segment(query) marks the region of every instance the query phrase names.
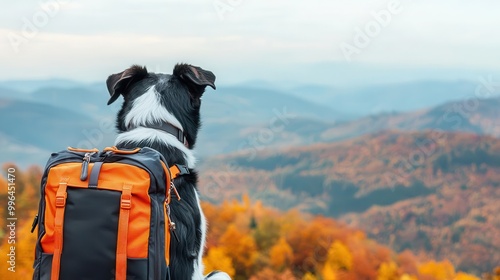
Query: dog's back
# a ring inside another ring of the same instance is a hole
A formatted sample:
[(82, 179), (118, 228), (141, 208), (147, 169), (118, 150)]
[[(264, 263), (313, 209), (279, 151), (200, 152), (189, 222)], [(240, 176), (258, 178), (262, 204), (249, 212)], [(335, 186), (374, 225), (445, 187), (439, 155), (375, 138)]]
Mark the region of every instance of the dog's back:
[(122, 107), (118, 114), (116, 125), (119, 133), (115, 145), (122, 148), (150, 147), (160, 152), (165, 158), (169, 165), (179, 164), (187, 166), (189, 173), (175, 179), (174, 183), (182, 200), (172, 200), (171, 207), (171, 217), (175, 225), (175, 231), (176, 238), (172, 238), (171, 245), (171, 275), (174, 280), (193, 279), (227, 280), (231, 278), (226, 273), (215, 272), (203, 277), (203, 270), (202, 258), (206, 235), (206, 221), (201, 209), (197, 188), (197, 174), (195, 170), (195, 160), (192, 150), (196, 142), (198, 131), (200, 127), (200, 114), (201, 98), (207, 85), (215, 89), (215, 75), (211, 72), (195, 66), (184, 64), (177, 64), (174, 69), (173, 74), (159, 74), (147, 72), (146, 68), (134, 66), (124, 71), (110, 76), (107, 81), (108, 89), (111, 97), (108, 104), (113, 103), (121, 94), (124, 99)]

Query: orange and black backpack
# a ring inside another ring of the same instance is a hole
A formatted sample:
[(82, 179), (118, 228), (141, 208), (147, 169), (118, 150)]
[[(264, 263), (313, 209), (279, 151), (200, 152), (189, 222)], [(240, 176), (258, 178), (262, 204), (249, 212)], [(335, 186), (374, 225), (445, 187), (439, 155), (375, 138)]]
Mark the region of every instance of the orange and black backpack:
[(169, 205), (171, 197), (180, 199), (172, 182), (175, 177), (189, 172), (185, 167), (177, 165), (169, 167), (160, 153), (150, 148), (144, 148), (132, 150), (119, 150), (114, 147), (102, 151), (73, 149), (52, 154), (46, 166), (41, 183), (41, 197), (38, 214), (33, 224), (33, 230), (38, 223), (38, 237), (36, 245), (33, 280), (122, 280), (169, 279), (170, 245), (170, 231), (175, 229), (175, 224), (169, 220)]

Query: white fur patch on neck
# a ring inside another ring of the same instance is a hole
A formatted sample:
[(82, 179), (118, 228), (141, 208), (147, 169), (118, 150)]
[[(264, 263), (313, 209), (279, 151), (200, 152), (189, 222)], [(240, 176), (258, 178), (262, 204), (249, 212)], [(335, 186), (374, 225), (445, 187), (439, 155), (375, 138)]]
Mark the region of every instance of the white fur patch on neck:
[(136, 142), (145, 141), (151, 143), (156, 141), (173, 147), (178, 149), (183, 152), (186, 163), (189, 168), (194, 168), (196, 164), (196, 159), (194, 156), (193, 151), (189, 149), (174, 136), (166, 132), (159, 130), (151, 128), (141, 127), (136, 128), (119, 134), (118, 135), (115, 141), (115, 145), (118, 145), (122, 143), (132, 143)]
[(159, 94), (154, 86), (149, 89), (149, 90), (139, 97), (134, 100), (132, 105), (132, 109), (127, 114), (124, 121), (125, 127), (135, 127), (144, 126), (151, 123), (160, 122), (167, 122), (180, 129), (184, 131), (183, 127), (174, 115), (170, 113), (167, 109), (163, 107), (159, 99)]

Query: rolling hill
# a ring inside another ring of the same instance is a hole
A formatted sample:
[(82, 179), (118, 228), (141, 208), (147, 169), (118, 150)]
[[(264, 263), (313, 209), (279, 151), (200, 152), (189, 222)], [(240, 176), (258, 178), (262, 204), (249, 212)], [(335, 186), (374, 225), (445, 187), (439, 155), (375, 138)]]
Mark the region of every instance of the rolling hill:
[(385, 130), (419, 131), (426, 130), (453, 131), (459, 131), (500, 137), (500, 97), (495, 97), (486, 99), (472, 99), (450, 102), (435, 107), (427, 108), (422, 110), (403, 113), (385, 113), (365, 117), (352, 121), (347, 121), (334, 124), (328, 129), (321, 132), (321, 139), (324, 141), (337, 141), (355, 137), (370, 133), (374, 133)]
[(90, 117), (68, 109), (35, 102), (15, 100), (0, 99), (0, 133), (0, 142), (3, 148), (0, 157), (0, 162), (15, 162), (22, 166), (33, 164), (44, 164), (51, 152), (62, 150), (69, 146), (89, 146), (101, 139), (104, 139), (114, 132), (103, 129), (99, 129), (99, 125)]
[(253, 153), (244, 152), (207, 159), (201, 166), (201, 191), (204, 198), (214, 202), (240, 197), (247, 192), (251, 198), (262, 200), (265, 204), (284, 209), (295, 207), (308, 212), (340, 218), (352, 225), (363, 228), (379, 241), (389, 244), (399, 251), (410, 249), (417, 253), (438, 258), (448, 257), (459, 267), (472, 272), (488, 271), (500, 262), (500, 219), (495, 213), (500, 213), (500, 139), (487, 136), (450, 132), (418, 132), (406, 133), (385, 131), (337, 143), (323, 143), (314, 145)]
[[(279, 130), (271, 131), (268, 124), (239, 127), (221, 123), (217, 124), (208, 123), (209, 128), (212, 124), (215, 128), (206, 131), (219, 131), (213, 137), (224, 135), (224, 141), (218, 142), (212, 142), (210, 148), (220, 152), (227, 151), (262, 150), (272, 148), (282, 148), (288, 146), (298, 146), (317, 143), (324, 143), (337, 142), (355, 138), (367, 134), (371, 134), (389, 130), (408, 131), (406, 132), (433, 130), (437, 132), (441, 131), (456, 132), (467, 132), (482, 135), (489, 135), (500, 137), (500, 97), (484, 99), (472, 99), (445, 103), (438, 106), (416, 111), (397, 113), (382, 113), (352, 120), (343, 120), (333, 121), (313, 119), (301, 117), (294, 117), (286, 120)], [(226, 134), (222, 128), (227, 126)], [(220, 131), (217, 130), (217, 126), (221, 126)], [(206, 143), (210, 143), (207, 139)]]
[[(341, 141), (362, 135), (387, 130), (419, 131), (429, 129), (436, 129), (448, 131), (466, 131), (481, 134), (500, 135), (500, 125), (497, 112), (500, 98), (478, 99), (446, 103), (439, 106), (411, 112), (395, 113), (383, 113), (351, 120), (352, 115), (347, 115), (333, 111), (325, 106), (315, 104), (274, 90), (237, 87), (222, 87), (215, 91), (207, 91), (202, 105), (203, 123), (196, 149), (199, 156), (204, 157), (244, 150), (260, 151), (271, 148), (281, 148), (285, 146), (298, 146), (323, 142)], [(1, 140), (10, 156), (3, 158), (12, 158), (15, 154), (16, 147), (28, 146), (39, 151), (31, 154), (46, 153), (56, 147), (67, 146), (67, 143), (76, 144), (80, 141), (69, 141), (63, 137), (49, 140), (40, 135), (48, 129), (34, 131), (31, 127), (38, 122), (46, 124), (60, 124), (60, 128), (81, 141), (90, 136), (82, 135), (82, 131), (100, 133), (103, 137), (93, 136), (93, 145), (101, 148), (112, 144), (115, 134), (112, 124), (114, 117), (120, 106), (119, 101), (111, 106), (106, 106), (107, 92), (103, 85), (96, 84), (83, 87), (70, 87), (72, 83), (67, 83), (65, 88), (42, 88), (30, 93), (22, 92), (11, 89), (0, 89), (0, 99), (16, 102), (14, 110), (18, 117), (16, 125), (6, 122), (0, 128)], [(32, 158), (25, 156), (22, 161), (43, 164), (37, 155)], [(14, 116), (5, 108), (0, 108), (0, 116), (8, 118)], [(53, 115), (59, 112), (67, 112), (67, 118)], [(36, 122), (29, 116), (31, 110), (36, 116)], [(56, 143), (61, 140), (60, 144), (48, 146), (47, 141)], [(42, 104), (36, 109), (37, 104)]]
[[(114, 122), (115, 116), (121, 105), (117, 102), (111, 106), (106, 106), (109, 96), (104, 86), (100, 91), (98, 84), (86, 87), (41, 88), (33, 92), (24, 92), (6, 88), (0, 89), (0, 118), (13, 121), (5, 121), (0, 124), (0, 141), (5, 149), (0, 158), (0, 162), (14, 160), (23, 167), (33, 163), (43, 165), (50, 152), (59, 150), (71, 145), (81, 144), (101, 148), (114, 144), (115, 135)], [(267, 128), (266, 133), (271, 128), (284, 126), (296, 119), (324, 119), (331, 121), (342, 116), (323, 106), (306, 102), (298, 98), (275, 91), (238, 88), (222, 88), (214, 92), (207, 91), (202, 105), (203, 125), (199, 138), (197, 150), (199, 155), (206, 156), (234, 151), (239, 149), (245, 141), (248, 142), (253, 130), (261, 131), (262, 127)], [(262, 144), (268, 146), (273, 142), (266, 139)], [(273, 133), (276, 141), (280, 139), (278, 133)], [(18, 152), (24, 147), (31, 152)]]
[(26, 93), (30, 93), (37, 90), (41, 88), (53, 88), (66, 89), (84, 86), (87, 85), (84, 83), (66, 79), (41, 79), (39, 80), (16, 80), (0, 81), (0, 88), (15, 90), (19, 92)]

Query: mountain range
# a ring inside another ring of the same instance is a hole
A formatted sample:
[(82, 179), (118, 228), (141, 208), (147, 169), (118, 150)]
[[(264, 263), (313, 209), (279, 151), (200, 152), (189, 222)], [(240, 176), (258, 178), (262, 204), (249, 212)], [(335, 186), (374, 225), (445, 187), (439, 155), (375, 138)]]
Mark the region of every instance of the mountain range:
[[(253, 83), (218, 87), (217, 91), (207, 90), (202, 101), (203, 126), (195, 149), (200, 160), (200, 192), (205, 200), (217, 203), (230, 199), (239, 199), (244, 194), (280, 209), (296, 208), (310, 213), (336, 217), (354, 227), (360, 227), (373, 238), (399, 251), (410, 249), (423, 257), (451, 259), (459, 268), (477, 274), (491, 269), (500, 263), (500, 221), (497, 217), (500, 186), (500, 96), (492, 94), (489, 99), (475, 96), (476, 83), (468, 81), (441, 82), (429, 81), (345, 88), (320, 85), (302, 85), (285, 88), (272, 83)], [(114, 119), (121, 102), (106, 107), (108, 96), (105, 85), (100, 83), (88, 84), (62, 80), (0, 82), (0, 143), (2, 147), (0, 162), (15, 162), (18, 166), (43, 165), (51, 152), (73, 146), (102, 148), (114, 144)]]
[[(109, 96), (104, 85), (91, 85), (84, 87), (71, 87), (72, 83), (65, 81), (61, 87), (52, 87), (42, 88), (29, 92), (23, 91), (30, 88), (30, 82), (26, 86), (14, 89), (12, 83), (0, 84), (0, 118), (7, 121), (0, 123), (0, 142), (4, 144), (5, 150), (0, 156), (0, 162), (15, 161), (22, 166), (32, 164), (43, 164), (51, 151), (64, 149), (68, 146), (75, 146), (79, 145), (103, 147), (112, 145), (116, 134), (114, 128), (114, 118), (120, 107), (119, 102), (106, 107)], [(306, 102), (298, 98), (271, 90), (261, 91), (245, 88), (223, 88), (215, 92), (207, 92), (202, 111), (204, 117), (204, 128), (200, 136), (200, 143), (207, 143), (199, 148), (201, 155), (211, 155), (232, 150), (239, 145), (240, 135), (233, 132), (245, 129), (255, 124), (268, 123), (274, 118), (282, 115), (295, 114), (305, 118), (332, 120), (340, 116), (327, 107)], [(223, 142), (213, 141), (220, 138)], [(54, 86), (54, 81), (47, 84)], [(29, 152), (24, 153), (22, 147)]]
[[(472, 90), (473, 82), (425, 82), (383, 86), (375, 86), (371, 94), (368, 87), (343, 91), (319, 85), (305, 85), (284, 91), (263, 82), (260, 89), (255, 81), (250, 85), (222, 86), (216, 91), (206, 90), (202, 105), (203, 125), (196, 150), (199, 158), (248, 149), (260, 150), (268, 148), (303, 145), (321, 142), (339, 141), (362, 135), (388, 129), (409, 130), (435, 129), (466, 131), (495, 135), (499, 134), (498, 118), (494, 117), (499, 98), (472, 99), (452, 101)], [(113, 126), (115, 116), (120, 107), (119, 102), (106, 107), (108, 96), (104, 83), (85, 84), (66, 80), (49, 80), (45, 81), (20, 81), (0, 82), (0, 99), (3, 105), (0, 115), (1, 119), (12, 119), (12, 122), (4, 122), (0, 127), (0, 140), (7, 149), (0, 157), (0, 162), (17, 159), (19, 165), (42, 164), (50, 151), (63, 149), (68, 146), (81, 144), (102, 148), (111, 144), (116, 135)], [(24, 145), (30, 152), (25, 156), (17, 153)], [(391, 112), (372, 113), (384, 108)], [(376, 107), (377, 102), (384, 102), (385, 107)], [(44, 138), (43, 134), (50, 136), (50, 141)], [(29, 113), (35, 114), (34, 119)]]
[(320, 104), (328, 104), (332, 109), (343, 112), (348, 112), (355, 116), (360, 116), (371, 115), (385, 112), (387, 113), (412, 111), (436, 106), (447, 102), (474, 98), (476, 95), (476, 90), (478, 86), (478, 82), (462, 80), (456, 81), (423, 81), (391, 84), (363, 85), (347, 88), (316, 85), (305, 85), (289, 89), (293, 95), (305, 97), (311, 101)]

